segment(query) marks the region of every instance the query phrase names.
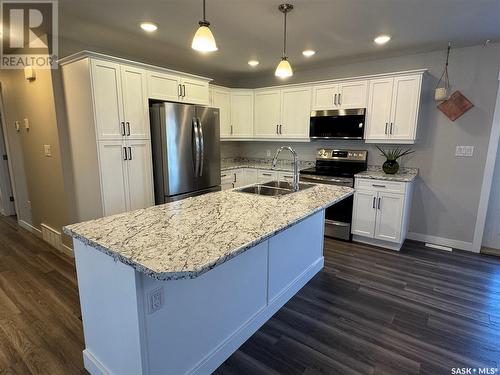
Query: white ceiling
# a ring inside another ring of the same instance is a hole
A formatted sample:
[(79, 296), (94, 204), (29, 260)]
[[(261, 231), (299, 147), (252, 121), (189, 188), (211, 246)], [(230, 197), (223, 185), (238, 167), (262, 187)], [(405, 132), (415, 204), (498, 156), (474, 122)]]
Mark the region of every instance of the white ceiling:
[[(242, 74), (261, 74), (274, 68), (281, 56), (283, 17), (277, 8), (281, 0), (207, 0), (207, 16), (220, 50), (205, 56), (190, 49), (192, 37), (202, 16), (202, 0), (59, 0), (60, 32), (63, 54), (86, 47), (143, 61), (227, 80)], [(296, 7), (288, 17), (288, 45), (289, 59), (293, 66), (331, 62), (412, 51), (424, 51), (445, 48), (448, 40), (453, 40), (455, 47), (483, 43), (487, 40), (500, 41), (500, 0), (289, 0)], [(159, 30), (151, 35), (139, 29), (139, 23), (145, 20), (157, 22)], [(386, 46), (378, 46), (373, 43), (373, 37), (384, 32), (394, 37)], [(319, 52), (310, 60), (302, 56), (301, 51), (306, 48), (314, 48)], [(247, 63), (252, 58), (260, 61), (258, 68), (250, 68)]]

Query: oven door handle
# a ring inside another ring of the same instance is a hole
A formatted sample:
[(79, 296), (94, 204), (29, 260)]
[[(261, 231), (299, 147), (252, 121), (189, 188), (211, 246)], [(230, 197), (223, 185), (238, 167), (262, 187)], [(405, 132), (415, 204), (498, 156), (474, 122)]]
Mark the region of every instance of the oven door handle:
[(334, 178), (330, 178), (318, 177), (307, 175), (300, 175), (300, 179), (305, 180), (315, 181), (322, 182), (333, 182), (351, 185), (351, 183), (350, 181), (342, 180)]

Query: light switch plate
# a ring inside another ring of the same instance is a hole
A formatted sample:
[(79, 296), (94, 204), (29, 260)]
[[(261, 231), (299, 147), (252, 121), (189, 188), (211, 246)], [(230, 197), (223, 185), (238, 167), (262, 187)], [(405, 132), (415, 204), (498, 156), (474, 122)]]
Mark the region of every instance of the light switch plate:
[(45, 144), (44, 147), (44, 154), (46, 157), (50, 157), (52, 156), (51, 149), (51, 145)]
[(24, 121), (24, 126), (26, 130), (29, 130), (30, 129), (30, 125), (29, 120), (30, 119), (26, 118), (22, 121)]
[(467, 146), (457, 145), (456, 147), (455, 156), (460, 157), (472, 157), (474, 152), (474, 146)]

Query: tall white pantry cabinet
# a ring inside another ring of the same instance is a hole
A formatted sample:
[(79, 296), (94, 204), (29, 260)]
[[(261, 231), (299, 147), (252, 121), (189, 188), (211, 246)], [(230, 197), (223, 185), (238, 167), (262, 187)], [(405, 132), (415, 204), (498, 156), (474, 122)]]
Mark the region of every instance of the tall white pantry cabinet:
[[(81, 221), (147, 207), (154, 204), (154, 192), (149, 117), (149, 98), (159, 99), (152, 71), (147, 66), (139, 64), (135, 65), (119, 59), (110, 59), (83, 55), (62, 63), (63, 84), (66, 104), (74, 184), (76, 212), (75, 220)], [(201, 94), (192, 97), (199, 101), (208, 102), (208, 80), (178, 76), (178, 97), (171, 97), (172, 101), (186, 102), (190, 99), (185, 92), (197, 93), (196, 88), (188, 83), (192, 80), (197, 86), (206, 88), (206, 101)], [(157, 76), (163, 73), (154, 71)], [(160, 88), (169, 87), (160, 84)]]

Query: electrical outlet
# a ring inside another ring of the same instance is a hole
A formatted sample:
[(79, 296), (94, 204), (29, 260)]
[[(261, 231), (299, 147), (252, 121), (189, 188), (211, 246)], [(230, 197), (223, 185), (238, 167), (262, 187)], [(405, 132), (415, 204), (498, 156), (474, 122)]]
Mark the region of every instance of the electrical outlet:
[(161, 308), (163, 304), (163, 287), (160, 287), (153, 290), (148, 293), (148, 297), (149, 313), (151, 314), (161, 309)]
[(472, 157), (474, 152), (474, 146), (465, 146), (465, 156), (468, 157)]

